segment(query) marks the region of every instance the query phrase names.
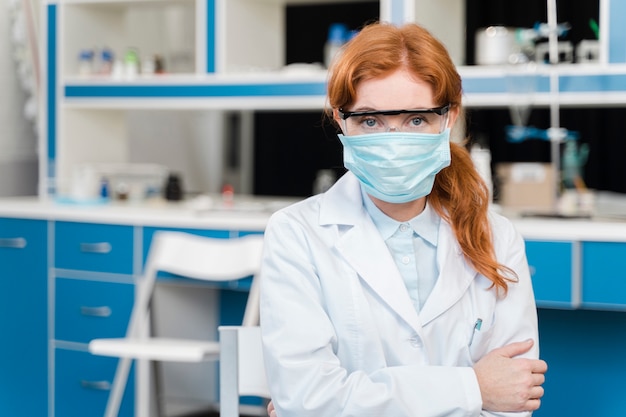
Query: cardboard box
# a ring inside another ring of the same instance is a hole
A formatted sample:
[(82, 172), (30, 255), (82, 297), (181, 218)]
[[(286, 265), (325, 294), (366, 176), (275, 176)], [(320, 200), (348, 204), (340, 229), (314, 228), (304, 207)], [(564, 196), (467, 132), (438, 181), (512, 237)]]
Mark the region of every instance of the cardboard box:
[(554, 209), (556, 197), (555, 180), (554, 168), (552, 164), (546, 163), (501, 163), (496, 165), (496, 173), (499, 185), (499, 190), (498, 194), (499, 202), (503, 207), (509, 208), (521, 211), (532, 211), (549, 212)]

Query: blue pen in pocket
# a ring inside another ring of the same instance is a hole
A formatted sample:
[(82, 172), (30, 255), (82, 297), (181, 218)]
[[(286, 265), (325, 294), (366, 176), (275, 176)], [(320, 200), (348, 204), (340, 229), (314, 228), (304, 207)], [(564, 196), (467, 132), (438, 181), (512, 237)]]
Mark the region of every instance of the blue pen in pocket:
[(475, 322), (469, 344), (471, 347), (474, 337), (475, 333), (481, 330), (482, 323), (482, 319), (481, 318), (477, 318), (476, 322)]

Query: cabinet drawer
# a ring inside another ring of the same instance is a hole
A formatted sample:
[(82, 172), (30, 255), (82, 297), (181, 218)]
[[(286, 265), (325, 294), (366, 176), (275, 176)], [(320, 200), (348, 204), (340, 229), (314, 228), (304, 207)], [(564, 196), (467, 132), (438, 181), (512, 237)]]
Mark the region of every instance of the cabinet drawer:
[[(78, 351), (62, 349), (55, 349), (55, 416), (68, 417), (103, 416), (105, 410), (116, 368), (119, 359), (112, 357), (96, 356), (84, 351)], [(120, 410), (119, 416), (134, 416), (134, 365), (132, 366)]]
[(45, 221), (33, 220), (0, 218), (0, 256), (6, 256), (6, 261), (12, 261), (17, 264), (30, 259), (36, 254), (45, 256), (46, 250), (47, 225)]
[(109, 337), (123, 337), (126, 332), (134, 300), (134, 285), (130, 284), (61, 278), (57, 278), (55, 282), (55, 339), (76, 342), (87, 343), (94, 338)]
[(572, 286), (572, 242), (536, 241), (528, 240), (526, 243), (526, 251), (530, 269), (537, 306), (556, 307), (573, 307)]
[(133, 274), (133, 227), (129, 226), (68, 222), (56, 222), (55, 227), (55, 268), (127, 274)]
[(616, 242), (582, 242), (582, 301), (583, 307), (615, 308), (621, 310), (626, 310), (626, 243)]

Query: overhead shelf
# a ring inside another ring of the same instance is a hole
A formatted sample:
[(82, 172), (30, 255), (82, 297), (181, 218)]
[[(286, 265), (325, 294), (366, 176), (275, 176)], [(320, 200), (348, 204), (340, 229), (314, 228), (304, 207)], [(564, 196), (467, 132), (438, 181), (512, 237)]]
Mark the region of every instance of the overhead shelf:
[[(131, 81), (108, 80), (99, 78), (87, 79), (76, 78), (67, 80), (63, 88), (64, 104), (71, 107), (102, 108), (168, 108), (173, 106), (183, 108), (256, 109), (322, 109), (325, 104), (326, 71), (314, 71), (308, 74), (272, 73), (228, 75), (180, 76), (159, 76), (139, 77)], [(531, 70), (502, 66), (487, 67), (475, 66), (458, 68), (463, 80), (464, 104), (468, 107), (505, 107), (515, 101), (523, 100), (533, 106), (547, 106), (555, 99), (563, 106), (626, 106), (626, 64), (600, 65), (575, 65), (540, 65)], [(555, 71), (558, 77), (559, 93), (555, 98), (550, 89), (550, 79)]]

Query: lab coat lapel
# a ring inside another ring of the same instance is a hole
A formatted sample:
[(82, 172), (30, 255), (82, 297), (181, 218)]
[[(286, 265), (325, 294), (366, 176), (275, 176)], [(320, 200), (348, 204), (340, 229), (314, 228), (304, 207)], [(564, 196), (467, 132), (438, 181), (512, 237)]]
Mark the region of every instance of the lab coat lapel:
[(337, 240), (335, 247), (342, 256), (366, 283), (383, 301), (388, 307), (394, 311), (417, 332), (421, 332), (421, 327), (418, 315), (411, 301), (402, 278), (385, 243), (373, 222), (362, 205), (359, 183), (351, 173), (347, 173), (333, 188), (326, 193), (320, 219), (323, 224), (334, 224), (352, 225)]
[(440, 273), (435, 286), (428, 299), (424, 304), (420, 313), (420, 319), (423, 326), (443, 313), (460, 300), (473, 281), (477, 274), (469, 262), (467, 262), (449, 224), (442, 220), (439, 232), (439, 238), (437, 254), (437, 262)]

